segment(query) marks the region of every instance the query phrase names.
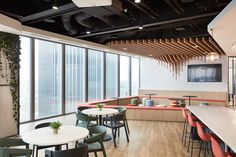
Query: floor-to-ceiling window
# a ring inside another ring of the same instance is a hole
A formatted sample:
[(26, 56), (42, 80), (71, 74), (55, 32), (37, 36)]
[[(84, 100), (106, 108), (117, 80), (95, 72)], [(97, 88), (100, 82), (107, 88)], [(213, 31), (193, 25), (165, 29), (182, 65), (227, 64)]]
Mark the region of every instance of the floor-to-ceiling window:
[(62, 102), (62, 45), (57, 43), (40, 40), (35, 40), (35, 117), (36, 119), (61, 114)]
[(139, 59), (137, 58), (131, 58), (131, 95), (138, 95), (139, 85)]
[(30, 120), (31, 102), (31, 98), (30, 100), (31, 94), (31, 75), (30, 77), (31, 71), (31, 42), (30, 38), (24, 37), (20, 37), (21, 42), (21, 46), (20, 65), (20, 122), (28, 121)]
[(120, 56), (120, 97), (122, 97), (129, 96), (130, 94), (130, 58), (126, 56)]
[(89, 49), (88, 52), (88, 101), (92, 101), (99, 100), (103, 99), (103, 52)]
[[(20, 122), (31, 121), (38, 119), (74, 112), (78, 104), (83, 102), (100, 100), (104, 98), (110, 98), (119, 96), (123, 97), (131, 95), (136, 95), (139, 88), (139, 59), (117, 54), (107, 53), (100, 51), (57, 43), (54, 42), (25, 37), (21, 37), (21, 44), (20, 81)], [(65, 88), (65, 91), (61, 91)]]
[(73, 112), (76, 110), (76, 106), (80, 103), (81, 103), (85, 101), (85, 50), (86, 49), (82, 48), (71, 46), (66, 45), (65, 51), (66, 53), (66, 72), (65, 77), (66, 81), (65, 90), (65, 98), (66, 106), (65, 104), (66, 113)]
[(118, 55), (109, 53), (106, 53), (106, 98), (108, 98), (117, 97), (118, 95)]

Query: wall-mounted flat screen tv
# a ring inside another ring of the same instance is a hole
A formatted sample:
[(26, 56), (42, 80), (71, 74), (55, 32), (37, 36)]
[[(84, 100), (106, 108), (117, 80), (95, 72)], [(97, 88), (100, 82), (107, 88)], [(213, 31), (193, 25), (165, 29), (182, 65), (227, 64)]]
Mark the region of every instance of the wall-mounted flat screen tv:
[(187, 76), (188, 82), (221, 82), (222, 80), (222, 65), (220, 64), (200, 64), (196, 65), (188, 65)]

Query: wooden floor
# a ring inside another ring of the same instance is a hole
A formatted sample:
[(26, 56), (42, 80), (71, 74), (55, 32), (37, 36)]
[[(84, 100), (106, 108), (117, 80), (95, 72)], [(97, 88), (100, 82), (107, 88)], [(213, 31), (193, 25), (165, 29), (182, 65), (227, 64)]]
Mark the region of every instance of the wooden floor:
[[(187, 157), (191, 155), (186, 151), (186, 147), (183, 147), (181, 140), (181, 135), (182, 131), (183, 123), (168, 122), (146, 121), (129, 121), (130, 133), (130, 142), (128, 143), (126, 139), (125, 133), (123, 129), (121, 129), (121, 135), (117, 143), (117, 148), (114, 147), (113, 141), (104, 142), (107, 154), (108, 157)], [(42, 149), (39, 153), (39, 157), (44, 157), (44, 152)], [(75, 123), (71, 121), (74, 117), (69, 120), (65, 123)], [(30, 128), (26, 123), (22, 128)], [(102, 153), (98, 153), (99, 157), (103, 157)], [(195, 152), (193, 157), (197, 157), (197, 152)], [(73, 147), (74, 145), (72, 142), (69, 147)], [(88, 156), (95, 157), (93, 153)], [(110, 129), (108, 129), (107, 133), (111, 133)], [(31, 124), (31, 128), (32, 127), (33, 124)]]

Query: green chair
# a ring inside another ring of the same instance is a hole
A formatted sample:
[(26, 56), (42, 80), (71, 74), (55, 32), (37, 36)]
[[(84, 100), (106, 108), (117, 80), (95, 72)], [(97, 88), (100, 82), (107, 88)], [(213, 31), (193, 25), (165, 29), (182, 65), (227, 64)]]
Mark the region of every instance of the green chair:
[(112, 132), (113, 140), (115, 148), (117, 146), (116, 143), (116, 133), (118, 129), (118, 138), (119, 136), (119, 130), (121, 127), (125, 127), (124, 128), (126, 135), (127, 140), (129, 143), (129, 138), (126, 123), (125, 121), (126, 117), (125, 112), (121, 112), (117, 114), (112, 116), (110, 120), (111, 121), (106, 124), (103, 125), (109, 128), (111, 128)]
[(0, 157), (31, 157), (31, 154), (32, 150), (28, 149), (24, 149), (8, 148), (1, 148), (0, 146)]
[(24, 147), (29, 148), (29, 145), (22, 140), (23, 139), (15, 138), (0, 138), (0, 147), (7, 147), (22, 146), (26, 146)]
[[(98, 124), (98, 117), (96, 116), (90, 116), (90, 122), (96, 122), (97, 126)], [(77, 112), (83, 113), (82, 112), (83, 110), (88, 109), (90, 109), (88, 107), (80, 106), (77, 108)]]
[(77, 112), (76, 115), (76, 126), (85, 127), (86, 128), (94, 126), (98, 125), (97, 124), (91, 123), (90, 117), (91, 119), (91, 117), (87, 115), (82, 113), (83, 112)]
[(31, 154), (32, 150), (28, 149), (24, 149), (8, 148), (1, 148), (0, 146), (0, 156), (3, 157), (31, 157)]
[[(107, 156), (106, 153), (105, 148), (103, 144), (103, 140), (106, 134), (106, 127), (102, 126), (94, 126), (90, 128), (89, 127), (89, 131), (90, 137), (86, 139), (85, 139), (84, 143), (87, 143), (88, 145), (88, 155), (89, 157), (89, 153), (94, 153), (95, 155), (95, 157), (97, 157), (97, 152), (101, 151), (103, 152), (103, 156), (105, 157)], [(79, 144), (78, 145), (79, 147)]]

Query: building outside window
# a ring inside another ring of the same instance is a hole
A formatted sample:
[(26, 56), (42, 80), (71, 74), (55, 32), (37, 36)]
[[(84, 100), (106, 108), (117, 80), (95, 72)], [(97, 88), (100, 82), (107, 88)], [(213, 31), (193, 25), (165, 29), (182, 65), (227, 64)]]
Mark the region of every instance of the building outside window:
[(57, 115), (62, 113), (62, 45), (57, 43), (40, 40), (35, 40), (35, 118), (37, 119), (52, 116)]

